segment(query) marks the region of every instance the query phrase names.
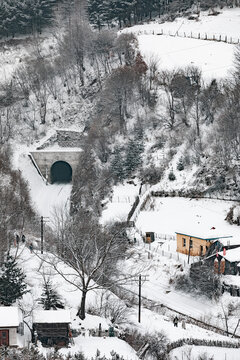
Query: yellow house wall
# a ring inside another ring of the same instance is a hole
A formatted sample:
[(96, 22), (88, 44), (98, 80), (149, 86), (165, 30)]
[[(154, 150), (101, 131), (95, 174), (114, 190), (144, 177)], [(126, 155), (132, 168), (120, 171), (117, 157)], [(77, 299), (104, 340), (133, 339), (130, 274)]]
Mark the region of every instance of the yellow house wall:
[[(177, 252), (183, 253), (184, 254), (188, 254), (189, 250), (189, 248), (190, 238), (192, 241), (192, 246), (193, 246), (190, 250), (190, 255), (192, 256), (196, 256), (205, 255), (207, 250), (206, 247), (209, 247), (211, 243), (212, 242), (208, 241), (194, 237), (186, 236), (188, 235), (177, 234)], [(186, 240), (186, 245), (184, 248), (183, 244), (183, 241), (184, 237)], [(204, 247), (203, 248), (202, 255), (201, 253), (200, 246)]]

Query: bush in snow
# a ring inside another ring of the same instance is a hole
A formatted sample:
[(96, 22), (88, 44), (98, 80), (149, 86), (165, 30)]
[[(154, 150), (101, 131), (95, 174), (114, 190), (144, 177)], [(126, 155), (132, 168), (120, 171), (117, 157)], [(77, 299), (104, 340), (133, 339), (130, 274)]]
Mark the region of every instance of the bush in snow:
[(175, 285), (176, 289), (180, 289), (187, 292), (191, 291), (204, 296), (211, 299), (218, 299), (221, 294), (221, 283), (217, 274), (215, 274), (212, 266), (205, 263), (196, 263), (191, 266), (190, 273), (181, 275), (176, 278)]
[(174, 171), (170, 171), (169, 176), (168, 174), (168, 178), (170, 181), (174, 181), (176, 178), (173, 172)]
[(148, 167), (142, 169), (141, 174), (142, 178), (141, 178), (143, 183), (147, 183), (153, 185), (158, 183), (161, 179), (163, 173), (163, 169), (162, 168), (152, 165)]
[(144, 356), (145, 354), (150, 355), (151, 360), (168, 360), (169, 358), (167, 353), (168, 351), (167, 344), (168, 346), (169, 341), (164, 332), (161, 332), (142, 335), (136, 331), (126, 332), (125, 336), (127, 341), (137, 352), (140, 358)]
[(177, 170), (180, 171), (184, 170), (184, 165), (183, 160), (184, 159), (180, 158), (178, 163), (177, 166)]

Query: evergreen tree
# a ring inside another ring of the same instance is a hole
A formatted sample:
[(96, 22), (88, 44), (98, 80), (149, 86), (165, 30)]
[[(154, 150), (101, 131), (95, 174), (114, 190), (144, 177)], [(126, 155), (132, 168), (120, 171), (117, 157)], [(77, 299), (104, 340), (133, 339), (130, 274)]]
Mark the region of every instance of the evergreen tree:
[(9, 306), (15, 302), (16, 300), (21, 298), (27, 291), (27, 286), (24, 281), (25, 280), (25, 276), (21, 270), (17, 266), (16, 260), (12, 256), (8, 255), (6, 260), (3, 265), (1, 269), (0, 284), (0, 303), (5, 306)]
[(129, 141), (126, 152), (125, 165), (125, 171), (127, 176), (131, 175), (137, 168), (141, 165), (142, 161), (143, 144), (142, 139), (137, 138), (139, 135), (133, 139), (129, 140)]
[(116, 180), (118, 180), (121, 182), (124, 180), (125, 176), (124, 166), (124, 162), (122, 154), (122, 150), (121, 148), (117, 146), (114, 150), (113, 157), (111, 163), (111, 172)]
[(46, 280), (44, 277), (44, 281), (43, 292), (41, 296), (40, 304), (42, 304), (45, 311), (46, 310), (51, 310), (51, 309), (55, 310), (58, 308), (64, 308), (63, 304), (56, 290), (53, 289), (52, 284), (49, 278)]

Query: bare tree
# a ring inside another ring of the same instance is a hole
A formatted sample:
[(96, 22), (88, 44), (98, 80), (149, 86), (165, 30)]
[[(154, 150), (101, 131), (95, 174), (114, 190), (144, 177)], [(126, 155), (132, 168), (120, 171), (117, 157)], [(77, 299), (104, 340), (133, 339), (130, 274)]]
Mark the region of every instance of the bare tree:
[[(57, 273), (61, 275), (65, 280), (76, 288), (81, 291), (82, 295), (78, 314), (81, 319), (85, 319), (85, 309), (87, 293), (95, 289), (106, 288), (110, 288), (114, 286), (118, 283), (122, 283), (128, 276), (121, 276), (117, 275), (117, 263), (125, 254), (127, 246), (127, 240), (119, 237), (120, 233), (101, 227), (90, 213), (82, 210), (78, 212), (77, 216), (70, 222), (67, 228), (67, 239), (65, 246), (64, 257), (60, 254), (54, 258), (49, 259), (45, 258), (44, 260), (51, 264)], [(67, 274), (61, 269), (61, 260), (67, 265), (72, 272)]]

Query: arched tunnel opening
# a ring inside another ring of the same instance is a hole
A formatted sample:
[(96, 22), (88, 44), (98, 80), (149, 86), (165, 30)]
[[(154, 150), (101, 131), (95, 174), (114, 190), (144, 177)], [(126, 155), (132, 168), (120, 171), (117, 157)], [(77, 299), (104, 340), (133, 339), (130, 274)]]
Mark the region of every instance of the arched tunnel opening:
[(72, 181), (72, 169), (70, 165), (66, 162), (64, 161), (58, 161), (54, 163), (51, 168), (51, 183), (68, 183)]

